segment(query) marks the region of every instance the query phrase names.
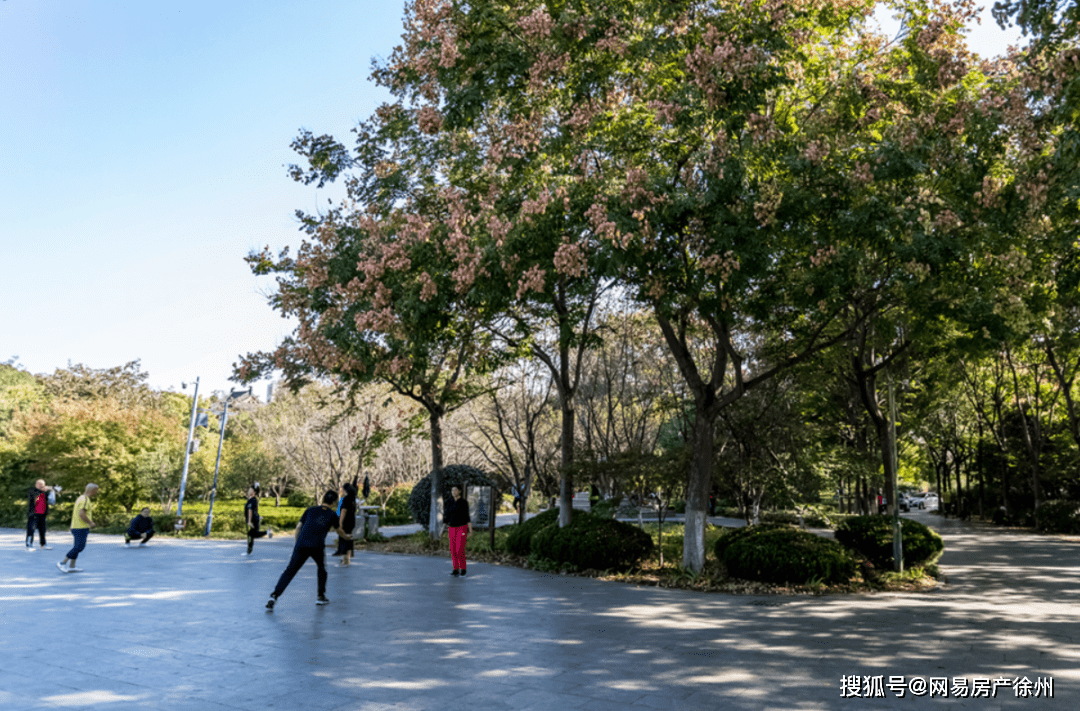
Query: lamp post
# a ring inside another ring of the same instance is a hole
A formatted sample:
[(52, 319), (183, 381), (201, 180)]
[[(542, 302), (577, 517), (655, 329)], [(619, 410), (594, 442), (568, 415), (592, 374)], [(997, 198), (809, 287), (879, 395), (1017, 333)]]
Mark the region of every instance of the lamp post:
[[(196, 413), (199, 378), (196, 377), (194, 393), (189, 425), (189, 430), (185, 452), (185, 456), (178, 499), (177, 512), (177, 517), (178, 525), (182, 514), (182, 509), (186, 484), (189, 468), (189, 464), (194, 430), (196, 423)], [(186, 383), (182, 383), (182, 388), (186, 390)]]
[(228, 407), (231, 399), (250, 393), (250, 389), (245, 391), (231, 391), (229, 395), (225, 398), (221, 415), (221, 424), (219, 438), (219, 445), (216, 459), (214, 476), (208, 514), (206, 521), (204, 532), (204, 537), (209, 537), (211, 530), (213, 515), (213, 510), (216, 497), (219, 469), (222, 452), (225, 428), (228, 416)]

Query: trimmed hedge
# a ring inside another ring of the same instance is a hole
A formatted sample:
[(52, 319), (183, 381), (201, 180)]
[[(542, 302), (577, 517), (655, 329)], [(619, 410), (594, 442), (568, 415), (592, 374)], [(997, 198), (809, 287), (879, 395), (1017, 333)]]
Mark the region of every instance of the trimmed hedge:
[(1042, 503), (1035, 513), (1037, 530), (1049, 533), (1056, 533), (1073, 534), (1080, 533), (1080, 502), (1069, 500), (1050, 500)]
[[(444, 501), (449, 499), (451, 495), (451, 489), (455, 486), (461, 487), (463, 497), (467, 495), (466, 486), (494, 486), (495, 483), (488, 474), (477, 468), (466, 465), (449, 465), (442, 468), (442, 493)], [(409, 498), (408, 505), (414, 521), (427, 530), (430, 517), (431, 489), (431, 473), (418, 482), (413, 488)]]
[(527, 520), (521, 524), (516, 524), (511, 527), (506, 542), (506, 548), (508, 552), (517, 555), (528, 556), (531, 551), (531, 538), (544, 528), (553, 523), (557, 524), (559, 512), (558, 508), (551, 508)]
[(580, 570), (588, 569), (625, 571), (635, 567), (654, 550), (654, 544), (650, 535), (635, 526), (611, 519), (599, 517), (583, 511), (575, 511), (569, 526), (559, 528), (557, 521), (551, 523), (532, 536), (530, 543), (531, 553), (546, 559), (575, 566)]
[[(876, 514), (867, 516), (852, 516), (840, 522), (835, 531), (835, 539), (846, 548), (862, 555), (877, 568), (886, 569), (893, 567), (893, 520), (891, 516)], [(905, 567), (933, 564), (939, 558), (944, 549), (944, 542), (938, 534), (923, 524), (907, 518), (901, 518), (901, 531)]]
[(772, 522), (774, 523), (760, 523), (755, 526), (747, 526), (739, 528), (725, 528), (720, 536), (717, 540), (714, 546), (714, 552), (717, 559), (722, 561), (724, 553), (729, 546), (749, 535), (756, 534), (763, 531), (780, 530), (794, 530), (789, 524)]
[(720, 559), (731, 577), (778, 584), (805, 584), (815, 581), (832, 584), (846, 582), (855, 574), (856, 564), (849, 552), (836, 542), (799, 529), (785, 527), (769, 529), (755, 526), (726, 546)]

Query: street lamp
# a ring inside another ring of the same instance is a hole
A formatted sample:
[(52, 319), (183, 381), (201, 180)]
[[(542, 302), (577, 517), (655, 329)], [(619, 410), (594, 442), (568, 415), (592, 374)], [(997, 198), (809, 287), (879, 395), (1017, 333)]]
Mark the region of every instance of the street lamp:
[[(196, 413), (199, 379), (197, 376), (194, 386), (194, 393), (189, 424), (189, 430), (185, 452), (185, 456), (179, 493), (177, 509), (177, 526), (181, 526), (181, 520), (183, 503), (189, 467), (190, 456), (192, 448), (192, 442), (194, 430), (196, 423)], [(187, 383), (182, 383), (182, 388), (186, 390)]]
[(209, 509), (204, 531), (204, 537), (209, 537), (211, 530), (214, 504), (216, 497), (216, 493), (219, 469), (222, 452), (225, 428), (227, 420), (229, 402), (233, 399), (245, 395), (250, 395), (251, 389), (232, 392), (225, 398), (221, 412), (214, 411), (214, 414), (219, 414), (221, 417), (221, 424), (219, 438), (219, 446), (216, 459), (214, 476), (211, 494)]

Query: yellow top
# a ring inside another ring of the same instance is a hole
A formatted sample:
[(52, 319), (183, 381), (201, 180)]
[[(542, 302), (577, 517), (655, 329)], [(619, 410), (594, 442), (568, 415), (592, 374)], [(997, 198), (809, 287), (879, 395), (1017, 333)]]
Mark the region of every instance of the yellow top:
[(90, 527), (79, 515), (79, 512), (85, 510), (88, 519), (92, 520), (92, 506), (89, 497), (84, 494), (78, 497), (74, 505), (71, 529), (86, 529)]

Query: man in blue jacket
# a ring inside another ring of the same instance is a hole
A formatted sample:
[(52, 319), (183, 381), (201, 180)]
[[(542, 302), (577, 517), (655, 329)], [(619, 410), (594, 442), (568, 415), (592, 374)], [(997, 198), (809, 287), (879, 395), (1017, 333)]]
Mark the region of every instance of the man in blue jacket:
[(125, 546), (130, 547), (130, 543), (134, 539), (142, 538), (139, 544), (140, 547), (145, 546), (155, 533), (149, 507), (144, 507), (138, 516), (131, 520), (128, 530), (125, 533)]
[(333, 491), (328, 491), (323, 495), (321, 506), (313, 506), (306, 509), (297, 526), (296, 539), (292, 556), (285, 570), (280, 577), (274, 590), (266, 604), (267, 610), (273, 610), (276, 602), (299, 570), (309, 557), (317, 564), (317, 580), (318, 590), (317, 605), (325, 605), (330, 601), (325, 597), (327, 574), (325, 566), (325, 538), (332, 529), (342, 538), (352, 540), (351, 532), (344, 531), (339, 525), (339, 519), (334, 507), (339, 496)]

